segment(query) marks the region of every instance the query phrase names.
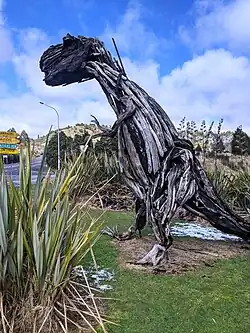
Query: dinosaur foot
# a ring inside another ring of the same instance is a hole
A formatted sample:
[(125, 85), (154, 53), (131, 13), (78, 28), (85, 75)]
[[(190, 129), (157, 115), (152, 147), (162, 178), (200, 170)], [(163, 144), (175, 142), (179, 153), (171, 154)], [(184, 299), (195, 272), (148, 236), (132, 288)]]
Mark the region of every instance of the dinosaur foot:
[(136, 262), (136, 264), (147, 265), (147, 264), (155, 266), (159, 265), (164, 259), (167, 260), (168, 260), (168, 254), (166, 249), (167, 248), (159, 244), (155, 244), (151, 250), (141, 259)]

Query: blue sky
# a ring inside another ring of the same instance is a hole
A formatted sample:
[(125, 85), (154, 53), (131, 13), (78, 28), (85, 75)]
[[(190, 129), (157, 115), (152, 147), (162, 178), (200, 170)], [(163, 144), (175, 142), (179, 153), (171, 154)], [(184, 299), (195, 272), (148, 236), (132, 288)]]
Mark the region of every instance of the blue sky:
[[(183, 0), (182, 2), (158, 0), (154, 2), (146, 0), (141, 2), (122, 0), (117, 1), (113, 0), (106, 1), (94, 0), (69, 0), (55, 1), (45, 0), (41, 1), (35, 0), (34, 1), (28, 0), (24, 1), (6, 0), (5, 12), (8, 19), (8, 25), (13, 29), (20, 31), (30, 28), (36, 28), (46, 32), (50, 36), (53, 43), (58, 43), (65, 32), (68, 32), (74, 35), (82, 34), (88, 36), (101, 36), (107, 27), (111, 27), (118, 26), (129, 8), (140, 11), (140, 18), (148, 33), (152, 33), (162, 40), (162, 46), (152, 54), (153, 58), (161, 64), (161, 72), (164, 74), (181, 64), (190, 57), (190, 50), (180, 41), (176, 32), (179, 26), (191, 21), (191, 16), (189, 12), (193, 2), (192, 0)], [(121, 54), (129, 56), (133, 59), (142, 60), (145, 56), (144, 52), (140, 52), (135, 46), (135, 49), (125, 50)], [(16, 49), (22, 50), (22, 45), (19, 38), (14, 34)]]
[(111, 0), (107, 1), (93, 0), (65, 0), (49, 1), (27, 0), (23, 1), (9, 0), (0, 0), (0, 113), (2, 129), (15, 126), (18, 130), (26, 129), (32, 136), (45, 133), (51, 124), (55, 125), (55, 115), (48, 109), (39, 105), (40, 99), (60, 110), (62, 126), (79, 122), (90, 122), (90, 114), (94, 113), (103, 123), (111, 123), (116, 119), (96, 82), (91, 82), (84, 84), (53, 88), (44, 85), (38, 66), (39, 57), (46, 48), (53, 43), (58, 43), (67, 32), (76, 35), (95, 36), (101, 38), (112, 51), (111, 37), (115, 37), (129, 76), (145, 88), (163, 107), (176, 124), (184, 116), (199, 123), (202, 119), (218, 121), (222, 116), (225, 120), (224, 129), (233, 129), (242, 123), (245, 130), (250, 132), (250, 97), (248, 92), (250, 83), (250, 0), (187, 0), (177, 1), (169, 0), (143, 1)]

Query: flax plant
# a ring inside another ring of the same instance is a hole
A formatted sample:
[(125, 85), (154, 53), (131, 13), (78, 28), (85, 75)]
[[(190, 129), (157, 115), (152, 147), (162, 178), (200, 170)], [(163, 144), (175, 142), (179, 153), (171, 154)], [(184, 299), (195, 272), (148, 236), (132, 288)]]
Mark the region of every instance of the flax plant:
[(19, 171), (20, 187), (15, 187), (12, 181), (6, 177), (2, 161), (0, 161), (0, 333), (27, 333), (74, 332), (70, 329), (77, 329), (77, 332), (85, 332), (87, 327), (95, 333), (95, 326), (106, 332), (104, 323), (109, 320), (101, 318), (98, 307), (98, 303), (84, 276), (79, 281), (74, 272), (74, 267), (80, 265), (88, 252), (93, 253), (92, 248), (98, 237), (101, 224), (98, 219), (92, 219), (86, 210), (81, 211), (81, 207), (71, 204), (69, 193), (71, 185), (77, 178), (81, 156), (71, 165), (70, 169), (61, 168), (51, 180), (49, 169), (43, 178), (43, 171), (45, 164), (43, 157), (36, 183), (32, 186), (31, 154), (29, 146), (25, 151), (21, 151)]

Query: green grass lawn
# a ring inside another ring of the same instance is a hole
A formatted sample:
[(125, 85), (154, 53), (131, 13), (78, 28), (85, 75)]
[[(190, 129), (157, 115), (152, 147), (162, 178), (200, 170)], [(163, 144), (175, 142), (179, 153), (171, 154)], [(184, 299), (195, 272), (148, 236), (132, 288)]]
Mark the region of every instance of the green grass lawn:
[[(250, 262), (249, 257), (230, 260), (219, 261), (212, 267), (201, 268), (194, 273), (188, 273), (182, 276), (172, 276), (154, 275), (120, 268), (117, 263), (117, 252), (107, 236), (103, 236), (95, 246), (95, 254), (99, 265), (114, 269), (116, 273), (116, 278), (113, 291), (108, 293), (108, 297), (118, 298), (109, 302), (109, 314), (119, 327), (111, 326), (108, 331), (112, 333), (140, 333), (144, 332), (157, 333), (187, 333), (191, 332), (200, 333), (250, 333)], [(130, 225), (133, 215), (126, 213), (107, 212), (104, 217), (108, 225), (118, 225), (123, 230)]]

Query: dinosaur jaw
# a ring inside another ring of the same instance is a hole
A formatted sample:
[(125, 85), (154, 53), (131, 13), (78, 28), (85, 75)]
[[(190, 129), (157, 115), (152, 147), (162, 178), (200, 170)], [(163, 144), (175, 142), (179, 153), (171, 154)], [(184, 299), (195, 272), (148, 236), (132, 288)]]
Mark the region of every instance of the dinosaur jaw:
[(59, 86), (63, 84), (64, 83), (60, 83), (62, 82), (57, 80), (53, 77), (51, 76), (45, 76), (43, 80), (44, 81), (46, 85), (51, 86)]
[(60, 71), (52, 74), (47, 74), (45, 73), (44, 81), (46, 85), (55, 87), (56, 86), (67, 85), (80, 82), (85, 79), (92, 79), (86, 76), (88, 75), (84, 75), (83, 71), (73, 72), (64, 71)]
[(64, 75), (61, 73), (57, 73), (59, 74), (51, 75), (45, 75), (44, 80), (45, 84), (49, 86), (59, 86), (76, 82), (73, 77), (73, 76), (71, 77), (64, 74)]

